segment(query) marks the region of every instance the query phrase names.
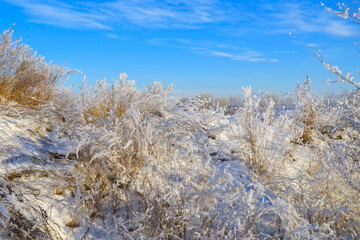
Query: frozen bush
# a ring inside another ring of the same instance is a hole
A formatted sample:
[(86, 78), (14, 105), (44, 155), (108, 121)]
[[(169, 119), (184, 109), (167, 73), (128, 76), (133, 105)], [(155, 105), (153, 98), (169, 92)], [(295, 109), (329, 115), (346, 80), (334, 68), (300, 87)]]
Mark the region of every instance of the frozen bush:
[(10, 101), (14, 101), (24, 105), (34, 107), (45, 103), (54, 100), (54, 92), (57, 85), (60, 81), (66, 78), (72, 71), (61, 66), (51, 65), (51, 63), (46, 63), (44, 57), (39, 56), (27, 45), (20, 44), (20, 40), (16, 41), (12, 41), (12, 30), (11, 29), (4, 31), (0, 38), (0, 90), (1, 102), (6, 104)]
[(252, 93), (250, 87), (246, 88), (243, 88), (244, 100), (244, 104), (235, 115), (243, 131), (242, 135), (239, 136), (241, 144), (240, 146), (243, 158), (254, 168), (255, 173), (261, 176), (265, 179), (276, 175), (279, 173), (277, 169), (286, 164), (285, 158), (291, 149), (291, 146), (289, 140), (289, 135), (292, 122), (286, 112), (278, 112), (274, 110), (275, 104), (270, 97), (267, 102), (266, 101)]
[(84, 107), (83, 114), (85, 122), (100, 124), (103, 119), (114, 116), (121, 119), (122, 117), (132, 105), (136, 105), (142, 119), (148, 114), (151, 114), (161, 116), (170, 94), (173, 87), (171, 86), (165, 89), (162, 86), (160, 82), (154, 82), (151, 86), (147, 86), (145, 90), (138, 90), (135, 86), (135, 80), (127, 81), (127, 76), (125, 73), (120, 75), (119, 81), (116, 81), (111, 84), (107, 84), (106, 80), (98, 81), (97, 86), (88, 88), (84, 85), (82, 94), (81, 95), (81, 105)]

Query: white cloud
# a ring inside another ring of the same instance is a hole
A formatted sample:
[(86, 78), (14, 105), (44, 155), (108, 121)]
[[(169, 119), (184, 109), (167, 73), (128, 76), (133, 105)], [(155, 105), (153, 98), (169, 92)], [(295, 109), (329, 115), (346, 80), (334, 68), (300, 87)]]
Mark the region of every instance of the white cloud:
[(196, 40), (188, 38), (181, 38), (171, 37), (169, 38), (152, 38), (147, 40), (147, 43), (153, 45), (169, 46), (178, 47), (183, 47), (191, 49), (203, 49), (207, 48), (212, 49), (223, 49), (238, 50), (242, 48), (225, 39), (224, 40), (223, 42), (219, 42), (214, 40), (200, 39)]
[(97, 3), (91, 2), (81, 2), (81, 5), (93, 9), (95, 9), (111, 19), (112, 22), (124, 25), (133, 25), (152, 28), (196, 28), (203, 24), (232, 21), (238, 18), (237, 13), (233, 9), (232, 5), (227, 4), (223, 1), (213, 0), (169, 0), (165, 1), (147, 0), (129, 0), (125, 1), (121, 0), (113, 1)]
[(50, 0), (51, 1), (42, 1), (32, 0), (34, 1), (26, 0), (4, 0), (10, 3), (24, 8), (25, 13), (31, 17), (29, 21), (40, 23), (59, 26), (59, 27), (77, 29), (89, 28), (96, 29), (105, 29), (110, 30), (113, 28), (108, 25), (104, 23), (104, 16), (89, 13), (81, 9), (76, 8), (68, 4), (62, 2)]
[(169, 0), (165, 1), (147, 0), (123, 0), (95, 2), (91, 1), (81, 1), (69, 3), (65, 3), (58, 0), (1, 0), (22, 7), (27, 15), (30, 17), (30, 21), (58, 26), (68, 28), (85, 28), (106, 29), (136, 26), (151, 28), (197, 28), (204, 24), (235, 21), (238, 17), (232, 6), (222, 1), (214, 0)]
[(179, 38), (170, 37), (172, 38), (152, 38), (147, 40), (147, 43), (153, 45), (169, 46), (180, 47), (184, 45), (189, 45), (194, 43), (189, 39)]
[(241, 61), (254, 62), (278, 62), (278, 60), (276, 59), (269, 59), (262, 57), (262, 55), (258, 53), (252, 52), (246, 52), (238, 54), (233, 54), (225, 52), (211, 51), (210, 50), (210, 54), (214, 56), (229, 58), (233, 60)]
[(319, 46), (321, 45), (314, 43), (309, 43), (305, 45), (308, 47), (315, 48), (321, 47)]
[[(153, 38), (147, 40), (147, 44), (162, 46), (170, 47), (183, 48), (196, 53), (203, 55), (212, 56), (223, 57), (238, 61), (257, 62), (278, 62), (278, 59), (272, 59), (264, 57), (264, 55), (258, 52), (236, 46), (225, 42), (223, 43), (212, 40), (196, 40), (176, 38)], [(228, 53), (236, 51), (238, 53)]]
[(315, 4), (302, 1), (283, 1), (281, 4), (277, 3), (275, 7), (270, 11), (269, 18), (272, 21), (266, 22), (266, 25), (270, 25), (274, 27), (270, 31), (280, 32), (284, 32), (286, 33), (290, 31), (294, 33), (324, 33), (344, 37), (352, 35), (354, 31), (353, 26), (344, 20), (329, 12), (319, 4)]
[[(124, 29), (136, 27), (144, 28), (183, 29), (198, 29), (204, 26), (210, 27), (215, 32), (231, 26), (232, 30), (248, 33), (260, 31), (264, 32), (281, 33), (290, 31), (295, 33), (323, 33), (340, 36), (348, 36), (353, 34), (353, 27), (342, 19), (327, 11), (318, 4), (302, 1), (294, 1), (286, 0), (274, 1), (248, 2), (243, 5), (217, 0), (166, 0), (162, 1), (152, 0), (118, 0), (98, 1), (82, 0), (66, 3), (61, 0), (0, 0), (22, 7), (32, 22), (54, 25), (65, 28), (84, 29)], [(222, 22), (227, 26), (221, 25)], [(256, 7), (256, 11), (252, 10)]]
[(119, 36), (113, 33), (106, 33), (105, 36), (109, 38), (116, 39), (120, 38), (119, 37)]

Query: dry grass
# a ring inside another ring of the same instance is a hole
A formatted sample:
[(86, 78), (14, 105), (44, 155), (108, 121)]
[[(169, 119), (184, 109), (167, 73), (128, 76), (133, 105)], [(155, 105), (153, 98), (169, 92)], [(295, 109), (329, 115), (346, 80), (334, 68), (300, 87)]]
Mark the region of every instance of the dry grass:
[(51, 63), (46, 63), (43, 57), (39, 56), (27, 45), (20, 44), (20, 41), (13, 41), (12, 38), (13, 31), (10, 29), (4, 32), (0, 37), (0, 94), (3, 105), (12, 101), (31, 107), (35, 107), (54, 100), (55, 90), (58, 83), (73, 72), (61, 66), (51, 65)]
[(12, 171), (6, 175), (6, 178), (10, 181), (15, 181), (18, 179), (22, 178), (26, 178), (31, 177), (35, 179), (46, 177), (50, 176), (49, 175), (46, 171), (33, 169), (23, 169), (21, 170), (16, 170)]
[(265, 105), (261, 105), (262, 99), (252, 93), (250, 88), (243, 88), (244, 100), (244, 104), (235, 116), (238, 117), (244, 132), (243, 138), (245, 150), (242, 151), (244, 159), (248, 162), (254, 172), (258, 175), (262, 177), (263, 181), (267, 181), (278, 174), (279, 174), (279, 165), (284, 164), (283, 160), (286, 159), (290, 147), (286, 140), (285, 132), (281, 132), (274, 135), (274, 131), (284, 130), (284, 121), (288, 120), (287, 116), (280, 118), (276, 118), (275, 102), (271, 100)]
[(315, 103), (312, 97), (311, 88), (311, 82), (309, 78), (307, 76), (304, 83), (304, 87), (301, 87), (299, 83), (298, 82), (297, 91), (297, 104), (300, 108), (301, 115), (298, 116), (298, 121), (302, 122), (304, 126), (302, 136), (301, 134), (300, 140), (302, 144), (307, 144), (313, 141), (314, 139), (314, 127), (316, 124), (316, 118)]
[[(86, 96), (87, 100), (91, 97), (93, 101), (88, 101), (86, 107), (83, 113), (84, 118), (86, 123), (90, 123), (94, 124), (109, 117), (111, 113), (118, 118), (122, 118), (131, 103), (135, 97), (136, 91), (135, 87), (131, 92), (125, 91), (132, 87), (130, 84), (125, 84), (123, 80), (120, 84), (117, 82), (113, 82), (109, 87), (106, 80), (102, 81), (99, 81), (93, 92), (91, 92), (84, 86), (83, 92), (83, 96)], [(121, 94), (127, 92), (123, 95)]]
[(67, 221), (65, 225), (70, 228), (76, 228), (80, 226), (79, 220), (78, 217), (73, 217), (71, 220)]
[(84, 105), (83, 116), (84, 120), (88, 124), (102, 125), (103, 121), (109, 118), (116, 118), (121, 119), (131, 106), (136, 106), (137, 109), (142, 117), (145, 118), (147, 114), (152, 114), (161, 117), (162, 115), (160, 107), (158, 103), (167, 102), (167, 98), (170, 93), (172, 86), (164, 89), (160, 83), (156, 82), (149, 86), (144, 90), (138, 90), (135, 86), (135, 81), (126, 81), (127, 75), (125, 74), (120, 74), (120, 81), (115, 81), (110, 84), (106, 83), (106, 79), (102, 81), (98, 81), (97, 85), (93, 88), (83, 87), (82, 98), (82, 104)]
[[(229, 102), (227, 98), (225, 97), (214, 97), (214, 94), (210, 93), (200, 93), (198, 97), (202, 103), (203, 104), (202, 108), (205, 109), (213, 109), (218, 107), (223, 108), (229, 106)], [(236, 102), (236, 98), (232, 96), (232, 100), (235, 102)]]

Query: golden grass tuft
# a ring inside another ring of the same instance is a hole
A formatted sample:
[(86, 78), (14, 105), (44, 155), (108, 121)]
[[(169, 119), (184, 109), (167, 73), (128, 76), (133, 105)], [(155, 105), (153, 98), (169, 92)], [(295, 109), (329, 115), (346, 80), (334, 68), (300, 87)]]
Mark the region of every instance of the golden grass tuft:
[(87, 124), (91, 123), (96, 125), (103, 120), (107, 119), (112, 114), (118, 118), (122, 118), (126, 112), (130, 105), (134, 100), (136, 96), (136, 88), (130, 83), (125, 83), (126, 75), (120, 75), (121, 83), (117, 82), (119, 81), (114, 82), (110, 85), (106, 83), (106, 78), (102, 81), (98, 81), (96, 88), (86, 88), (86, 86), (83, 87), (83, 92), (82, 94), (85, 107), (83, 114), (84, 119)]
[(43, 170), (29, 169), (24, 169), (20, 170), (16, 170), (12, 171), (7, 174), (6, 173), (6, 178), (10, 181), (15, 181), (21, 178), (32, 178), (37, 179), (47, 177), (49, 176), (49, 173)]
[(301, 121), (304, 126), (303, 132), (300, 138), (302, 144), (306, 144), (314, 141), (314, 127), (316, 123), (316, 118), (315, 103), (312, 97), (311, 88), (311, 82), (309, 78), (310, 77), (306, 77), (304, 84), (304, 88), (303, 86), (302, 88), (298, 82), (297, 91), (297, 100), (298, 104), (301, 108), (302, 115), (297, 117), (299, 121)]
[(115, 106), (115, 114), (118, 118), (122, 118), (122, 117), (125, 113), (128, 106), (123, 102), (117, 102), (119, 103), (111, 102), (105, 102), (95, 106), (88, 106), (84, 112), (84, 118), (87, 124), (88, 123), (96, 124), (98, 120), (103, 119), (104, 119), (110, 116), (110, 112)]
[(73, 217), (73, 218), (65, 223), (66, 226), (70, 228), (76, 228), (80, 226), (80, 225), (78, 217)]
[(127, 75), (123, 73), (124, 74), (120, 74), (120, 80), (114, 81), (110, 84), (107, 83), (105, 78), (103, 81), (98, 81), (97, 85), (93, 88), (83, 87), (82, 98), (84, 109), (82, 113), (84, 121), (88, 124), (101, 125), (110, 118), (115, 117), (121, 120), (131, 106), (135, 106), (136, 111), (139, 111), (142, 121), (148, 113), (162, 118), (161, 108), (159, 102), (163, 103), (168, 101), (168, 96), (170, 93), (173, 86), (168, 87), (164, 89), (159, 82), (154, 82), (151, 86), (147, 86), (146, 90), (138, 90), (135, 86), (135, 81), (126, 81)]
[(23, 44), (19, 44), (21, 40), (15, 41), (12, 40), (12, 36), (13, 32), (11, 28), (3, 32), (0, 38), (0, 94), (2, 102), (5, 105), (10, 102), (14, 102), (31, 107), (35, 107), (54, 100), (54, 94), (57, 84), (73, 72), (63, 67), (64, 66), (51, 65), (51, 63), (46, 63), (43, 57), (39, 56), (28, 46)]
[(64, 193), (64, 188), (59, 187), (55, 187), (57, 188), (53, 189), (53, 194), (56, 195), (63, 195)]

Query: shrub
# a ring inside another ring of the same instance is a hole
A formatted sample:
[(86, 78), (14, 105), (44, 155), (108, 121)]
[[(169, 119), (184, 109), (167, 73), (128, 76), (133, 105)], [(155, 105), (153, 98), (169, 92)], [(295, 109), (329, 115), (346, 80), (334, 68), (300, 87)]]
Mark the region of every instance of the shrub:
[(201, 93), (203, 94), (199, 94), (198, 98), (203, 102), (203, 108), (207, 109), (211, 109), (218, 108), (218, 107), (225, 108), (230, 105), (229, 104), (228, 101), (226, 97), (213, 97), (215, 96), (211, 93)]
[(118, 82), (117, 80), (111, 84), (107, 84), (106, 79), (102, 81), (98, 81), (97, 85), (93, 88), (88, 88), (84, 85), (81, 96), (81, 106), (83, 106), (83, 116), (86, 123), (99, 124), (104, 120), (110, 117), (122, 118), (125, 113), (131, 108), (129, 107), (136, 105), (139, 112), (140, 112), (141, 118), (145, 118), (146, 114), (152, 114), (161, 116), (162, 114), (164, 103), (167, 103), (173, 86), (169, 86), (165, 90), (159, 82), (155, 82), (150, 86), (143, 90), (138, 90), (135, 86), (135, 81), (127, 81), (127, 73), (122, 73)]
[(38, 56), (28, 45), (20, 44), (20, 40), (14, 41), (12, 39), (13, 32), (11, 28), (3, 32), (3, 33), (0, 37), (0, 94), (2, 103), (6, 104), (10, 101), (14, 101), (21, 104), (33, 107), (43, 104), (50, 101), (54, 100), (54, 94), (57, 84), (73, 72), (62, 66), (53, 65), (45, 62), (44, 57)]
[(254, 172), (266, 179), (266, 178), (270, 179), (278, 174), (280, 166), (286, 164), (284, 160), (291, 148), (290, 143), (288, 140), (289, 129), (287, 128), (291, 127), (292, 122), (285, 112), (277, 112), (275, 109), (275, 103), (272, 98), (268, 98), (268, 101), (264, 101), (261, 96), (253, 95), (250, 87), (247, 88), (243, 88), (244, 100), (244, 104), (235, 115), (242, 129), (243, 133), (240, 137), (241, 144), (240, 146), (243, 158), (254, 168)]
[(298, 124), (303, 126), (303, 130), (300, 139), (301, 143), (305, 144), (314, 141), (314, 128), (317, 124), (317, 120), (316, 107), (314, 99), (311, 92), (311, 80), (307, 77), (304, 84), (304, 87), (301, 87), (299, 83), (297, 83), (297, 105), (296, 105), (298, 109), (297, 114), (297, 118)]

